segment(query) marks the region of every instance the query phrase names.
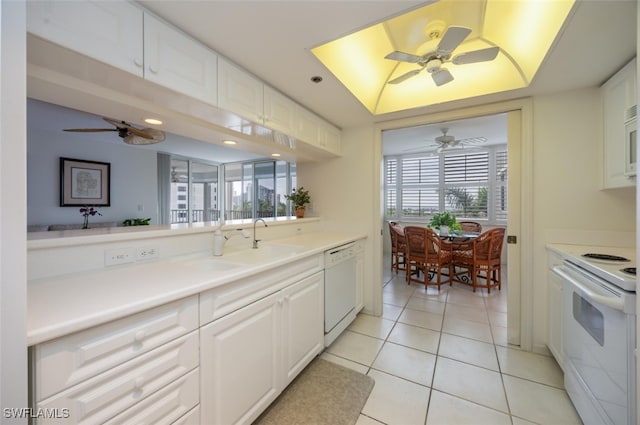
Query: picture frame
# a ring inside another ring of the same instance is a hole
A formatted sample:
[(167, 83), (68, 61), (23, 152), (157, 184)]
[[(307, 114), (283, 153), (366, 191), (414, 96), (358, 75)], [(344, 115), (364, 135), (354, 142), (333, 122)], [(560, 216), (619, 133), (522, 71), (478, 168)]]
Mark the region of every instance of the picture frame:
[(110, 163), (60, 157), (60, 206), (65, 207), (88, 206), (110, 206)]

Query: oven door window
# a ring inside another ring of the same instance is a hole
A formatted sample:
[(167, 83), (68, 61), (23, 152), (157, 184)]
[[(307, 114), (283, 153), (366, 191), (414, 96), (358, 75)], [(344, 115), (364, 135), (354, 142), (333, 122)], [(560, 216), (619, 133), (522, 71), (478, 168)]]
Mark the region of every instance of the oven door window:
[(605, 341), (604, 326), (604, 315), (592, 304), (587, 300), (579, 295), (578, 293), (574, 292), (573, 295), (573, 317), (583, 328), (601, 347), (604, 346)]

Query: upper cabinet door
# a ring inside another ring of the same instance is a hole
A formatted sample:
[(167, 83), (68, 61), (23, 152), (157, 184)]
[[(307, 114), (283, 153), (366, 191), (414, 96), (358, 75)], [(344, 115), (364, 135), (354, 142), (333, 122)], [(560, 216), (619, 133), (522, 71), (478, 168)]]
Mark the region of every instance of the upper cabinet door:
[(31, 33), (80, 53), (139, 76), (143, 75), (143, 11), (128, 2), (82, 1), (63, 1), (49, 0), (47, 1), (27, 1), (27, 29)]
[(145, 42), (144, 57), (145, 68), (144, 73), (144, 78), (168, 88), (200, 100), (212, 105), (217, 105), (217, 55), (211, 50), (177, 30), (171, 27), (149, 14), (144, 13), (144, 38)]
[(296, 136), (296, 105), (292, 100), (270, 87), (265, 85), (264, 88), (264, 125), (270, 128), (291, 136)]
[(218, 85), (219, 91), (218, 106), (223, 109), (237, 114), (249, 120), (263, 125), (263, 83), (252, 75), (224, 59), (220, 58), (218, 64)]

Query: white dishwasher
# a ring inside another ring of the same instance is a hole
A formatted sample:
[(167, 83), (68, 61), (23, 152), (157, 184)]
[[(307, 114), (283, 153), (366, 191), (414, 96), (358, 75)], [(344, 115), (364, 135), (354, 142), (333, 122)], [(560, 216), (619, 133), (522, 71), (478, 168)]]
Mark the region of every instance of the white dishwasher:
[(330, 345), (349, 325), (356, 318), (356, 250), (355, 243), (350, 243), (325, 251), (325, 295), (324, 299), (325, 313), (325, 347)]

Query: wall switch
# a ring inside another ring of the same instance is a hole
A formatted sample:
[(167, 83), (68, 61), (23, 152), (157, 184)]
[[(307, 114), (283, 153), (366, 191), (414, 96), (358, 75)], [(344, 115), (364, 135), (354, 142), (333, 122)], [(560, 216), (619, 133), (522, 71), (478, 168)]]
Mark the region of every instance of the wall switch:
[(128, 263), (131, 263), (135, 261), (135, 251), (131, 248), (121, 248), (119, 249), (115, 249), (105, 250), (105, 256), (104, 258), (105, 262), (105, 266), (110, 266)]
[(137, 260), (145, 260), (157, 258), (159, 253), (158, 254), (158, 249), (155, 247), (143, 247), (137, 249), (137, 253), (136, 254)]

